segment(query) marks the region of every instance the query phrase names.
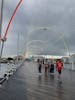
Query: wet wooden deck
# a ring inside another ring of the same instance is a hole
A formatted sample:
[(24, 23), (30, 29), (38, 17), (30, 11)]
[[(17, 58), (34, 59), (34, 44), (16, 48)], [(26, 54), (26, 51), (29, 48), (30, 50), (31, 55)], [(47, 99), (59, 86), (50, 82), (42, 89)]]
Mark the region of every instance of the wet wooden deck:
[(1, 86), (0, 87), (0, 100), (75, 100), (75, 71), (65, 70), (63, 70), (62, 77), (62, 84), (59, 83), (57, 79), (57, 75), (56, 71), (54, 76), (50, 76), (50, 74), (45, 75), (44, 73), (44, 69), (42, 72), (42, 75), (38, 75), (38, 72), (36, 63), (30, 62), (25, 62), (23, 66), (19, 68), (15, 74), (11, 77), (10, 78), (8, 81), (4, 82), (5, 83)]

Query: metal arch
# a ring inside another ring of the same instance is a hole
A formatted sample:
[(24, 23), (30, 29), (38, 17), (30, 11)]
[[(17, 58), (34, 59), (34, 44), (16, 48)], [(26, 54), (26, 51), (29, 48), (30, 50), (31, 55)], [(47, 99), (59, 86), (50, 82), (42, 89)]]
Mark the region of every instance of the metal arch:
[(5, 38), (3, 39), (7, 38), (8, 32), (11, 24), (16, 13), (19, 7), (23, 0), (20, 0), (15, 9), (13, 13), (11, 18), (10, 19), (10, 20), (6, 29), (6, 31), (3, 38)]
[(38, 42), (43, 43), (43, 44), (48, 42), (48, 41), (36, 40), (32, 40), (28, 42), (27, 45), (27, 46), (35, 42)]
[(1, 36), (2, 45), (0, 55), (0, 59), (1, 57), (3, 52), (4, 44), (7, 38), (8, 32), (9, 29), (15, 15), (19, 7), (23, 0), (20, 0), (15, 9), (11, 17), (7, 27), (3, 38)]
[(61, 39), (66, 49), (66, 50), (69, 54), (70, 55), (69, 51), (69, 47), (68, 47), (66, 42), (64, 38), (64, 33), (58, 33), (53, 29), (51, 28), (53, 27), (35, 27), (37, 28), (33, 29), (29, 32), (28, 33), (30, 36), (31, 34), (31, 33), (37, 30), (46, 30), (44, 31), (49, 30), (51, 30), (61, 36), (60, 37), (58, 40), (57, 39), (55, 43), (59, 41)]

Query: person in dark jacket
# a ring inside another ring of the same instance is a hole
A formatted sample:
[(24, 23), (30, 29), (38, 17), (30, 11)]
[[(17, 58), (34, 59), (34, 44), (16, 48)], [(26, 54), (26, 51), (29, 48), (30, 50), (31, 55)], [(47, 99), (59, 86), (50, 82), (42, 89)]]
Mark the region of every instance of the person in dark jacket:
[(50, 69), (50, 73), (54, 73), (54, 65), (51, 61)]
[(42, 61), (39, 61), (38, 64), (38, 69), (39, 73), (41, 73), (42, 67)]

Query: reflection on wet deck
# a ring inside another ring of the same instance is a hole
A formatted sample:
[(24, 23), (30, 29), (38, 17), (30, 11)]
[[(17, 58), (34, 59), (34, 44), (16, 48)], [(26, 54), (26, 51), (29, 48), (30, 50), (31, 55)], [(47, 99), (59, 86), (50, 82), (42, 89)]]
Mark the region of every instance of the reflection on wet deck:
[(25, 62), (23, 66), (18, 70), (17, 71), (13, 76), (0, 87), (0, 100), (75, 100), (75, 72), (73, 71), (67, 70), (63, 70), (62, 77), (62, 84), (59, 83), (57, 79), (57, 75), (56, 71), (54, 75), (50, 76), (50, 74), (44, 74), (44, 70), (42, 71), (42, 75), (38, 75), (38, 72), (36, 63), (30, 62), (29, 63)]

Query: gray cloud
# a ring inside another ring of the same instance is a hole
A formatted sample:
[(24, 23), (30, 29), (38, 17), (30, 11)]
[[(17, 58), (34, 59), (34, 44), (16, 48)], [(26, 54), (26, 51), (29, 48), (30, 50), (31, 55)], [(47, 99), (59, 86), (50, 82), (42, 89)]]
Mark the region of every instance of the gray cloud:
[[(66, 55), (67, 53), (67, 48), (71, 54), (75, 52), (75, 44), (74, 46), (75, 40), (75, 12), (75, 1), (73, 0), (61, 0), (63, 1), (57, 0), (36, 0), (38, 1), (32, 0), (24, 0), (17, 12), (15, 16), (9, 31), (8, 38), (5, 44), (3, 55), (12, 55), (16, 54), (17, 50), (17, 42), (18, 34), (20, 34), (19, 43), (19, 52), (22, 53), (26, 50), (26, 43), (29, 41), (35, 40), (38, 42), (35, 42), (31, 44), (32, 48), (30, 49), (29, 50), (28, 48), (29, 52), (33, 52), (41, 54), (62, 55)], [(2, 34), (4, 34), (6, 29), (6, 27), (8, 23), (12, 13), (15, 7), (18, 2), (18, 0), (15, 1), (11, 0), (5, 0), (4, 7), (4, 11), (3, 16), (4, 14), (3, 21), (3, 27)], [(49, 27), (52, 29), (50, 30), (46, 30), (34, 29), (37, 27)], [(47, 43), (40, 43), (36, 40), (45, 41), (43, 42), (48, 41)], [(43, 50), (37, 50), (37, 46), (38, 47), (43, 48)], [(33, 45), (36, 47), (36, 49), (34, 50)], [(30, 32), (33, 28), (34, 31)]]

